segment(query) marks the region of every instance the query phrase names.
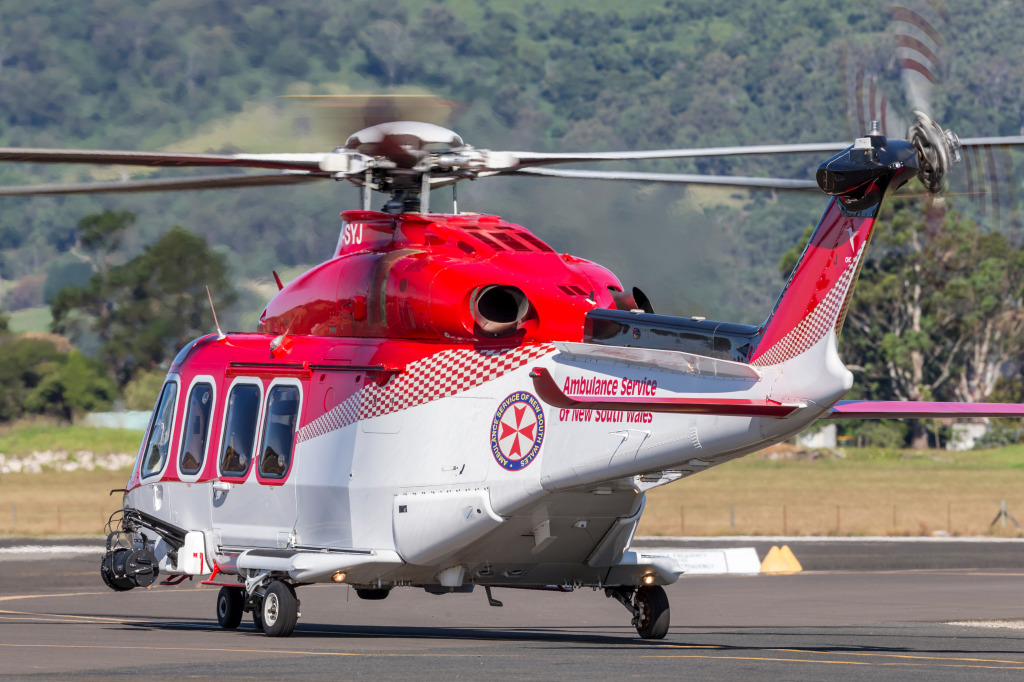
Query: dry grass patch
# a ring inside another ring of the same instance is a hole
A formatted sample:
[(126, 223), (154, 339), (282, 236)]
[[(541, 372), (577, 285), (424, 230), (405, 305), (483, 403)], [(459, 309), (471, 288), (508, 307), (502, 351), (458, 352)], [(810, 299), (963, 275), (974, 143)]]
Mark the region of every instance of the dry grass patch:
[(989, 529), (1004, 499), (1011, 514), (1024, 524), (1024, 448), (964, 453), (882, 453), (874, 451), (855, 452), (846, 459), (807, 461), (788, 460), (770, 461), (758, 454), (649, 492), (647, 507), (637, 533), (641, 535), (928, 535), (946, 532), (952, 535), (1022, 535), (1012, 522)]
[(130, 474), (129, 470), (117, 471), (98, 470), (66, 472), (47, 471), (39, 474), (8, 474), (0, 477), (0, 536), (100, 536), (110, 513), (121, 506), (121, 494), (108, 495), (111, 489), (124, 487)]

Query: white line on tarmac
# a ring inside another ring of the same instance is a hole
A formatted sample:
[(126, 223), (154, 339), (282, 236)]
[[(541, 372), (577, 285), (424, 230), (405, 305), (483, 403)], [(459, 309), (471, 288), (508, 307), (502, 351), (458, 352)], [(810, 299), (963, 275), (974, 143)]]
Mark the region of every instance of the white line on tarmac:
[(0, 548), (0, 562), (7, 561), (19, 561), (28, 560), (36, 556), (43, 555), (94, 554), (102, 554), (105, 549), (103, 545), (20, 545)]

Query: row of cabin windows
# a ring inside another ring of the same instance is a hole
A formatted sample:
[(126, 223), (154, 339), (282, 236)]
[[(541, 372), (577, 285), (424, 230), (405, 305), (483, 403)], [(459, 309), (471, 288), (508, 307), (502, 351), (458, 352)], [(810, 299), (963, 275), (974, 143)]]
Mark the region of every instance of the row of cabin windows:
[[(256, 452), (256, 436), (261, 400), (261, 387), (253, 384), (236, 384), (229, 393), (222, 450), (219, 459), (221, 477), (241, 478), (246, 475)], [(291, 385), (277, 385), (270, 389), (266, 405), (258, 470), (263, 478), (284, 478), (290, 467), (294, 445), (294, 439), (300, 404), (299, 388)], [(207, 447), (213, 404), (213, 386), (208, 383), (198, 383), (191, 390), (185, 417), (178, 468), (182, 475), (197, 475), (202, 468)], [(177, 394), (177, 384), (169, 381), (164, 387), (156, 407), (154, 419), (146, 447), (141, 474), (144, 478), (160, 473), (167, 461)]]

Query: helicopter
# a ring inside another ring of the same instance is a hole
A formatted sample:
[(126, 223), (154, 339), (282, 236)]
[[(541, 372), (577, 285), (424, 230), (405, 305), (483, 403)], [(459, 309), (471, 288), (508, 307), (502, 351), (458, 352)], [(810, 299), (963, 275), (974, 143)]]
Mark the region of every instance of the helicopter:
[[(963, 145), (989, 144), (991, 139), (963, 140), (919, 112), (905, 140), (884, 137), (876, 123), (850, 146), (841, 143), (582, 154), (492, 151), (473, 148), (451, 130), (422, 122), (388, 122), (365, 128), (331, 153), (236, 155), (23, 149), (0, 149), (0, 161), (263, 168), (270, 173), (114, 183), (116, 191), (237, 187), (339, 180), (362, 186), (363, 206), (344, 213), (332, 257), (280, 288), (261, 315), (256, 333), (207, 333), (182, 348), (171, 364), (118, 509), (112, 516), (100, 577), (114, 591), (179, 583), (196, 575), (219, 589), (215, 612), (221, 628), (237, 629), (246, 612), (268, 636), (292, 635), (301, 612), (297, 588), (312, 583), (349, 584), (362, 599), (383, 600), (397, 587), (421, 588), (432, 594), (463, 593), (482, 587), (493, 606), (492, 588), (599, 589), (625, 606), (640, 637), (659, 640), (669, 632), (670, 610), (664, 587), (681, 577), (672, 559), (629, 549), (648, 491), (788, 439), (822, 418), (1024, 416), (1024, 405), (842, 401), (854, 380), (838, 355), (838, 338), (881, 202), (914, 177), (936, 193)], [(640, 289), (626, 290), (613, 273), (593, 261), (556, 251), (529, 230), (490, 214), (429, 212), (430, 191), (463, 180), (522, 174), (635, 181), (726, 183), (743, 187), (817, 188), (831, 199), (770, 315), (760, 326), (660, 315)], [(835, 153), (818, 168), (815, 181), (552, 169), (559, 163), (793, 152)], [(4, 188), (9, 195), (109, 190), (108, 182), (82, 185)], [(379, 211), (370, 207), (373, 190), (388, 197)]]
[[(962, 139), (937, 125), (928, 113), (943, 18), (929, 5), (894, 9), (901, 77), (916, 118), (907, 126), (857, 71), (849, 95), (859, 137), (849, 142), (591, 153), (547, 153), (478, 149), (439, 124), (386, 119), (350, 135), (344, 146), (319, 154), (224, 154), (0, 148), (0, 161), (261, 169), (263, 173), (0, 188), (0, 196), (221, 189), (339, 181), (361, 187), (361, 209), (344, 211), (335, 250), (319, 265), (279, 288), (251, 333), (210, 333), (188, 343), (171, 362), (118, 510), (112, 513), (100, 578), (115, 592), (196, 578), (218, 588), (215, 615), (221, 628), (236, 629), (246, 613), (270, 637), (290, 636), (300, 616), (299, 589), (310, 582), (349, 585), (361, 599), (383, 600), (397, 587), (413, 587), (438, 595), (483, 590), (493, 607), (492, 588), (602, 591), (625, 607), (640, 638), (661, 639), (669, 632), (670, 610), (664, 587), (681, 577), (673, 559), (630, 548), (648, 491), (788, 439), (821, 419), (1024, 415), (1024, 405), (843, 400), (854, 379), (839, 357), (838, 338), (883, 200), (915, 178), (936, 195), (962, 152), (1024, 143), (1024, 137)], [(759, 326), (657, 314), (649, 298), (594, 261), (554, 250), (532, 231), (493, 215), (458, 211), (457, 183), (504, 176), (704, 185), (825, 192), (828, 204), (773, 309)], [(774, 154), (829, 154), (812, 180), (556, 168), (562, 164)], [(431, 191), (452, 189), (452, 212), (430, 212)], [(374, 211), (374, 191), (387, 199)], [(386, 115), (391, 102), (372, 102)]]

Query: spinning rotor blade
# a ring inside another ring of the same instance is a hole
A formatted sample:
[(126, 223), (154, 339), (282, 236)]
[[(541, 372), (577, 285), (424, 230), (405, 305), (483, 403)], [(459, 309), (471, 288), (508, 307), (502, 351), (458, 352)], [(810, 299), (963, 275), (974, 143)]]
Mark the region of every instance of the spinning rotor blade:
[(286, 95), (281, 97), (297, 106), (305, 115), (313, 120), (315, 127), (319, 129), (336, 144), (350, 136), (353, 130), (359, 130), (394, 121), (419, 121), (444, 126), (458, 103), (432, 94), (422, 93), (367, 93), (362, 94), (308, 95)]
[(606, 171), (598, 171), (540, 168), (526, 168), (498, 174), (508, 176), (533, 176), (652, 183), (690, 184), (792, 190), (818, 190), (818, 184), (813, 180), (732, 176), (715, 176), (695, 174), (682, 174)]
[(931, 115), (932, 90), (940, 68), (939, 54), (944, 44), (943, 33), (947, 18), (944, 8), (929, 0), (900, 0), (893, 3), (892, 10), (893, 27), (896, 40), (896, 56), (907, 103), (910, 109)]
[(290, 185), (333, 178), (329, 175), (290, 171), (274, 173), (243, 175), (213, 175), (178, 178), (81, 183), (28, 185), (24, 186), (0, 187), (0, 196), (23, 196), (96, 193), (120, 193), (220, 189), (262, 186)]
[(326, 161), (333, 161), (333, 157), (343, 157), (347, 155), (330, 153), (266, 154), (216, 154), (98, 150), (84, 151), (80, 150), (29, 148), (0, 148), (0, 162), (71, 163), (105, 165), (129, 165), (155, 167), (205, 167), (210, 166), (278, 169), (283, 170), (327, 170), (324, 166)]

